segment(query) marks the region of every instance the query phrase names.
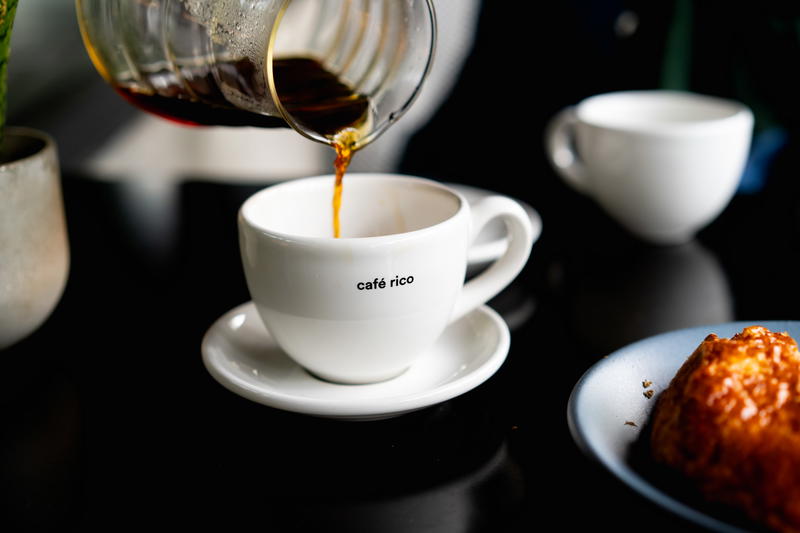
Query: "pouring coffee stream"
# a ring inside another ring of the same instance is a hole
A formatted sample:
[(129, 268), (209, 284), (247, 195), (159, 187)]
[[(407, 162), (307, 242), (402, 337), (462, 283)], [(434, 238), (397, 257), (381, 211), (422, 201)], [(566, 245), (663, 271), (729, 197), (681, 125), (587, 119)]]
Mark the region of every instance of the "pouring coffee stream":
[(339, 213), (344, 174), (354, 153), (374, 140), (404, 113), (416, 97), (431, 66), (436, 30), (432, 0), (365, 0), (361, 2), (323, 0), (76, 0), (81, 32), (87, 50), (98, 71), (117, 92), (135, 106), (169, 120), (191, 126), (216, 126), (291, 127), (307, 138), (332, 146), (336, 152), (333, 209), (333, 235), (340, 237)]

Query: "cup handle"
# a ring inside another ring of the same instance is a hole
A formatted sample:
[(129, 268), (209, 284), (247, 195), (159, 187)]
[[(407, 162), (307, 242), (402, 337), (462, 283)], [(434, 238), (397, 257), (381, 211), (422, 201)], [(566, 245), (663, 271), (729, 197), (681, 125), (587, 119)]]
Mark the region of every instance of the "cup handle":
[(449, 321), (453, 322), (489, 300), (512, 282), (526, 264), (533, 244), (533, 230), (531, 222), (525, 210), (516, 202), (508, 197), (498, 196), (490, 196), (477, 203), (471, 210), (472, 220), (469, 239), (471, 244), (487, 223), (498, 217), (504, 221), (509, 235), (508, 247), (505, 253), (486, 270), (465, 284)]
[(589, 193), (585, 169), (574, 149), (572, 138), (577, 119), (575, 108), (571, 106), (563, 109), (550, 120), (545, 130), (545, 144), (546, 152), (551, 164), (564, 180), (576, 190), (584, 194)]

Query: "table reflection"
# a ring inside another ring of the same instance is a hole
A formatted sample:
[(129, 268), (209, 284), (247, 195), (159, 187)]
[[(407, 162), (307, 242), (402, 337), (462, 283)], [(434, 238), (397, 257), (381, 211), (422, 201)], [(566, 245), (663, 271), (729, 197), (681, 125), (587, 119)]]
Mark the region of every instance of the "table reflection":
[[(5, 530), (47, 530), (76, 522), (79, 518), (84, 476), (81, 443), (81, 408), (77, 380), (48, 350), (38, 352), (43, 346), (40, 337), (35, 336), (0, 352), (0, 448), (0, 522)], [(44, 334), (56, 334), (52, 327), (44, 326)]]
[(586, 347), (600, 355), (605, 355), (634, 341), (660, 333), (691, 326), (726, 322), (734, 319), (734, 301), (726, 274), (716, 256), (697, 240), (679, 246), (659, 247), (638, 244), (627, 248), (592, 252), (578, 267), (570, 271), (569, 285), (565, 288), (568, 299), (572, 325)]
[(280, 413), (258, 406), (251, 412), (263, 423), (253, 424), (253, 418), (215, 417), (206, 440), (201, 444), (213, 457), (212, 477), (206, 481), (201, 500), (207, 501), (210, 517), (240, 525), (261, 523), (270, 530), (313, 531), (343, 531), (436, 532), (481, 531), (492, 525), (501, 527), (519, 512), (526, 491), (521, 470), (509, 456), (503, 429), (477, 401), (451, 401), (437, 407), (395, 419), (369, 423), (338, 422)]

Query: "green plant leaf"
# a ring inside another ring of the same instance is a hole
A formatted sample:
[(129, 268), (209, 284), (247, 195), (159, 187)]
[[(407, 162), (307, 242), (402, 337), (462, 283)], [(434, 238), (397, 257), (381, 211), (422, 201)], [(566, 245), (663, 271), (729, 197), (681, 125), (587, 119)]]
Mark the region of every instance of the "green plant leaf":
[(6, 118), (7, 104), (7, 68), (10, 52), (10, 45), (12, 29), (18, 3), (18, 0), (0, 0), (0, 145), (2, 142)]

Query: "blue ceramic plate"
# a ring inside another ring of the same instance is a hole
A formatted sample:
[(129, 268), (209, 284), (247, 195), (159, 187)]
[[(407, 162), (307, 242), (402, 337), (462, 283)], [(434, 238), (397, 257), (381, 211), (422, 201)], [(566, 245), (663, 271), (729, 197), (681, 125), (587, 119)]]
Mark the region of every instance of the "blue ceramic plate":
[[(593, 365), (582, 377), (573, 389), (568, 406), (568, 421), (573, 438), (585, 453), (602, 464), (623, 482), (642, 495), (664, 508), (706, 528), (727, 532), (739, 532), (743, 529), (677, 499), (658, 487), (658, 480), (649, 479), (631, 466), (629, 457), (630, 447), (639, 437), (639, 433), (646, 424), (659, 393), (667, 387), (681, 365), (708, 334), (715, 333), (721, 337), (730, 337), (750, 325), (762, 325), (773, 331), (788, 332), (794, 339), (800, 339), (800, 321), (748, 321), (690, 328), (662, 334), (634, 343), (615, 352)], [(643, 393), (650, 389), (655, 393), (648, 399)], [(643, 382), (652, 382), (648, 387), (643, 387)]]

